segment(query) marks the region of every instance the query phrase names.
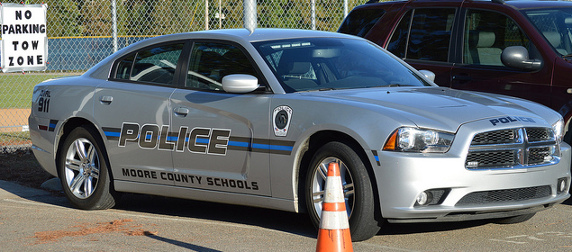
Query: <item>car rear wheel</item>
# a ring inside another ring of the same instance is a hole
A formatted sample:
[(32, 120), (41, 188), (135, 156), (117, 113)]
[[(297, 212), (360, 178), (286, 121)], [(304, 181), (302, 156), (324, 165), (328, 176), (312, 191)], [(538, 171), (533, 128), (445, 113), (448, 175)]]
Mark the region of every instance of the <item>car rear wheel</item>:
[(111, 208), (115, 205), (115, 199), (114, 194), (110, 188), (110, 178), (108, 172), (108, 161), (106, 156), (103, 151), (103, 145), (96, 131), (90, 127), (79, 127), (71, 131), (63, 143), (59, 158), (58, 171), (65, 195), (74, 206), (81, 209), (90, 210), (99, 210)]
[(315, 154), (310, 163), (306, 178), (305, 190), (306, 206), (311, 219), (315, 226), (319, 227), (323, 199), (328, 166), (333, 162), (338, 163), (340, 168), (340, 172), (346, 205), (346, 210), (348, 214), (352, 241), (360, 241), (368, 239), (376, 235), (380, 228), (374, 217), (375, 213), (375, 205), (374, 196), (370, 179), (365, 166), (359, 155), (354, 152), (349, 146), (339, 142), (330, 142), (321, 147)]

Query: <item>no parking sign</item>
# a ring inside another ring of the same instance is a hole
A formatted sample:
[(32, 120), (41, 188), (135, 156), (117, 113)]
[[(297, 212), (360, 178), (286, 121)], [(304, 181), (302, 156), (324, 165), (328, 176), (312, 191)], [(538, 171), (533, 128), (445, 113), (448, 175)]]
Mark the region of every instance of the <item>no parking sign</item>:
[(47, 5), (43, 4), (39, 5), (9, 4), (4, 4), (0, 3), (1, 23), (1, 33), (2, 37), (1, 44), (1, 68), (3, 72), (32, 71), (41, 71), (46, 69), (47, 53), (48, 51), (47, 46), (46, 21)]

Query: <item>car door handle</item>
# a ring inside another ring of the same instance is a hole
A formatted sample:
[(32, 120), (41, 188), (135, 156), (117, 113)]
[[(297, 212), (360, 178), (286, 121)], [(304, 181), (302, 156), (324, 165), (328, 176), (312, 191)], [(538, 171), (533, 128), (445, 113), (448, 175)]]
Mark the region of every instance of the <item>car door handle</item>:
[(189, 109), (183, 107), (179, 107), (174, 109), (174, 113), (179, 116), (183, 116), (183, 117), (187, 115), (189, 113)]
[(113, 96), (101, 96), (100, 98), (100, 102), (103, 104), (110, 105), (108, 104), (112, 103), (113, 100)]

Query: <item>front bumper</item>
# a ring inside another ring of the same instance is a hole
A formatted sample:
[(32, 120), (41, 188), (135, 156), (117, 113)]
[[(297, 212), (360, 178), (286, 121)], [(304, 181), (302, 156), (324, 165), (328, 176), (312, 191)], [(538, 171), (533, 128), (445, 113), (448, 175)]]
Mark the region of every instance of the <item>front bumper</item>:
[[(380, 165), (375, 171), (380, 206), (383, 217), (390, 222), (437, 222), (503, 218), (537, 212), (562, 202), (570, 197), (569, 191), (570, 181), (571, 147), (565, 143), (560, 145), (561, 155), (560, 160), (555, 164), (525, 168), (505, 169), (488, 169), (473, 170), (465, 168), (465, 161), (472, 134), (468, 134), (460, 130), (456, 137), (458, 146), (453, 146), (449, 152), (441, 154), (433, 153), (429, 154), (417, 153), (386, 152), (382, 151), (379, 156)], [(445, 192), (440, 199), (428, 205), (420, 205), (416, 203), (419, 195), (426, 190), (435, 190)], [(566, 189), (559, 191), (558, 186), (563, 179), (566, 183)]]

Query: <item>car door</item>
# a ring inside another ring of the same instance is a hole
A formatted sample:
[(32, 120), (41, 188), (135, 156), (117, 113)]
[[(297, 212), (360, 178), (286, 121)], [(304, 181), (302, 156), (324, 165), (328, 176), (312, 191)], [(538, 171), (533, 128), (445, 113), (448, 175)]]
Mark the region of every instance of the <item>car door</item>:
[(452, 73), (451, 88), (504, 94), (536, 101), (545, 104), (550, 104), (550, 93), (546, 91), (551, 82), (550, 78), (552, 62), (544, 62), (544, 67), (534, 71), (521, 70), (505, 66), (501, 60), (501, 54), (504, 49), (510, 46), (524, 46), (528, 51), (531, 59), (542, 61), (542, 57), (529, 37), (514, 20), (505, 14), (495, 11), (472, 8), (464, 9), (464, 22), (462, 39), (458, 47), (461, 57), (457, 60), (461, 64), (455, 64)]
[(168, 137), (172, 130), (170, 126), (171, 107), (169, 103), (169, 98), (175, 89), (177, 82), (177, 65), (185, 44), (184, 42), (179, 42), (152, 46), (130, 54), (117, 61), (110, 80), (102, 83), (96, 89), (94, 114), (98, 124), (102, 127), (105, 134), (105, 142), (115, 180), (135, 181), (159, 184), (174, 184), (173, 168), (171, 152), (175, 149), (175, 143)]
[(270, 128), (269, 121), (269, 102), (272, 96), (262, 93), (238, 94), (226, 93), (222, 88), (222, 78), (230, 74), (247, 74), (255, 76), (262, 82), (253, 62), (236, 44), (204, 41), (194, 42), (188, 63), (185, 87), (175, 91), (171, 98), (171, 112), (173, 129), (177, 132), (175, 138), (177, 139), (173, 158), (175, 173), (182, 178), (174, 183), (179, 186), (229, 192), (264, 195), (270, 195), (269, 168), (268, 138)]

